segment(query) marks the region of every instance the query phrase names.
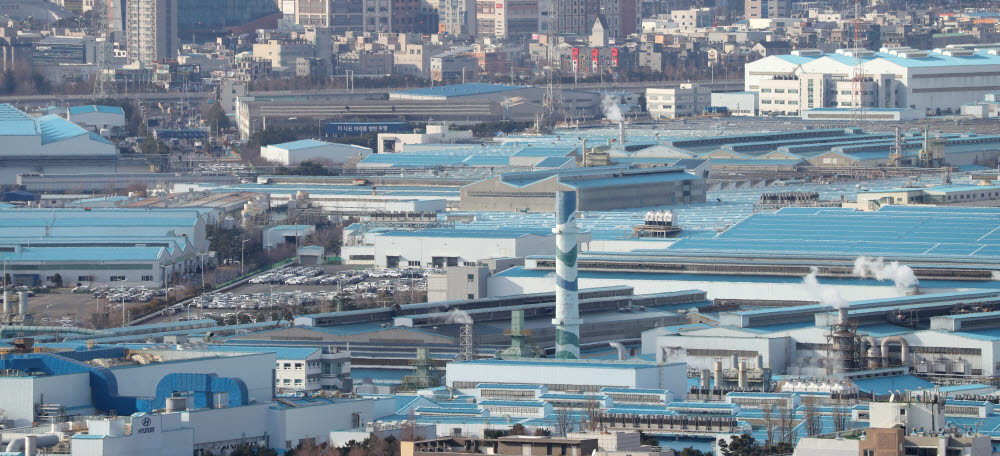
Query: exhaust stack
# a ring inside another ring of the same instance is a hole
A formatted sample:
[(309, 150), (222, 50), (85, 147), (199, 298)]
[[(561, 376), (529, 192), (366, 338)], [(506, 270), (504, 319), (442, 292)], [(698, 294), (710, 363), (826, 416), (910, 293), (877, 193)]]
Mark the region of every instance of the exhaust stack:
[(575, 224), (576, 200), (576, 191), (558, 191), (556, 197), (556, 225), (553, 231), (556, 235), (556, 282), (557, 287), (555, 317), (552, 322), (556, 327), (556, 358), (569, 359), (578, 359), (580, 355), (580, 347), (579, 328), (581, 323), (578, 307), (577, 256), (577, 236), (578, 230)]

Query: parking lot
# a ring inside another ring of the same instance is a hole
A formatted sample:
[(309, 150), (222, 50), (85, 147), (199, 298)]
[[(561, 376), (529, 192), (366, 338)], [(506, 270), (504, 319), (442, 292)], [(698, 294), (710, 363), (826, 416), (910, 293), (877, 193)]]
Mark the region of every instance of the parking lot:
[(338, 303), (348, 303), (352, 306), (384, 305), (396, 295), (406, 302), (411, 302), (422, 297), (426, 291), (426, 274), (442, 271), (434, 269), (407, 268), (399, 269), (352, 269), (341, 266), (287, 266), (258, 274), (244, 284), (224, 292), (210, 292), (194, 298), (187, 303), (190, 307), (175, 305), (169, 315), (161, 321), (182, 321), (199, 318), (215, 318), (223, 321), (234, 320), (239, 313), (253, 319), (262, 318), (283, 318), (294, 308), (315, 312), (337, 309)]

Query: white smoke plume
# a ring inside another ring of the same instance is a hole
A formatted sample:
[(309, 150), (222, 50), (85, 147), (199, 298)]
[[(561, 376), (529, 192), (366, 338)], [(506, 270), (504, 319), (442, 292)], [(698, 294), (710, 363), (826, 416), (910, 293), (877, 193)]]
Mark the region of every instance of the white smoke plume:
[(811, 294), (822, 304), (829, 305), (838, 309), (843, 308), (847, 308), (849, 304), (834, 287), (822, 285), (818, 281), (818, 267), (811, 267), (811, 271), (808, 275), (804, 277), (803, 282)]
[(896, 261), (887, 263), (881, 258), (873, 259), (862, 256), (855, 259), (852, 275), (863, 278), (872, 277), (879, 281), (891, 280), (898, 288), (910, 288), (918, 285), (919, 281), (911, 268)]
[(611, 95), (603, 95), (601, 101), (601, 106), (602, 112), (606, 119), (612, 122), (618, 122), (623, 120), (623, 116), (618, 104), (618, 98)]
[(448, 314), (444, 322), (444, 323), (449, 324), (473, 324), (474, 322), (470, 315), (464, 311), (457, 308), (453, 308)]

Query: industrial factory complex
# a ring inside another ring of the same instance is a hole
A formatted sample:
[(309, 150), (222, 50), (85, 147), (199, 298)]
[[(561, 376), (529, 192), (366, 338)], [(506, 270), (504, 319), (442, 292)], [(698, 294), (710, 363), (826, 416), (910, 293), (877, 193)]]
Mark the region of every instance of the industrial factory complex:
[[(182, 155), (197, 172), (113, 173), (136, 157), (108, 156), (109, 169), (85, 174), (18, 170), (15, 187), (0, 193), (0, 447), (4, 455), (220, 455), (259, 446), (260, 453), (307, 454), (338, 448), (384, 454), (476, 453), (509, 456), (679, 456), (754, 456), (733, 450), (752, 436), (759, 453), (819, 456), (991, 456), (1000, 450), (1000, 233), (1000, 135), (941, 123), (842, 126), (764, 121), (746, 128), (712, 118), (672, 126), (620, 117), (603, 124), (480, 138), (442, 120), (530, 120), (546, 90), (534, 87), (469, 84), (405, 90), (351, 102), (350, 110), (375, 117), (437, 116), (425, 126), (360, 122), (313, 126), (326, 137), (263, 145), (258, 163), (244, 167), (228, 155), (210, 164)], [(935, 87), (960, 77), (933, 73), (934, 61), (986, 72), (997, 57), (988, 51), (916, 54), (894, 50), (865, 56), (875, 89), (895, 93), (892, 105), (871, 108), (921, 111), (943, 104)], [(747, 90), (774, 102), (793, 85), (839, 87), (847, 53), (772, 55), (748, 64)], [(0, 129), (81, 155), (102, 138), (91, 131), (118, 128), (119, 111), (86, 106), (65, 113), (86, 127), (50, 113), (32, 117), (10, 107)], [(283, 112), (298, 109), (307, 120), (348, 111), (347, 103), (240, 97), (235, 119), (243, 140), (258, 141)], [(581, 116), (620, 107), (597, 92), (560, 89)], [(157, 137), (196, 152), (203, 137), (188, 130), (160, 130)], [(328, 142), (361, 131), (366, 147)]]

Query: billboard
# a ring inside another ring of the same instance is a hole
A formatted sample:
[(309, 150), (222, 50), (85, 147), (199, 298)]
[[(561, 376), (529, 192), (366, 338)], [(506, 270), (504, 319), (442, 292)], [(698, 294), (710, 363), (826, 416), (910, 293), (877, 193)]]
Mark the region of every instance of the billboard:
[(324, 137), (340, 137), (359, 136), (374, 133), (397, 133), (412, 132), (409, 122), (333, 122), (324, 124)]

